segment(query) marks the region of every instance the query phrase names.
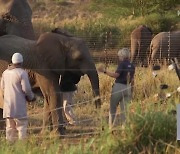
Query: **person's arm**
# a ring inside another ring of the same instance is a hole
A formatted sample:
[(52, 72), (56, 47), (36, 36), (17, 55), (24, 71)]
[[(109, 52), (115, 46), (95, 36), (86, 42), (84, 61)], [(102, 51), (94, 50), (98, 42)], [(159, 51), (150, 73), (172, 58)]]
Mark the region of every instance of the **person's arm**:
[(28, 75), (25, 71), (22, 75), (21, 80), (22, 89), (26, 96), (28, 102), (29, 101), (34, 101), (35, 100), (35, 96), (32, 91), (29, 81)]
[(108, 71), (102, 66), (98, 68), (98, 71), (103, 73), (109, 76), (114, 78), (118, 78), (120, 74), (120, 71), (118, 71), (119, 69), (116, 70), (116, 72), (112, 72)]
[(109, 76), (114, 78), (118, 78), (119, 77), (119, 73), (107, 71), (108, 70), (104, 71), (104, 75), (105, 74)]

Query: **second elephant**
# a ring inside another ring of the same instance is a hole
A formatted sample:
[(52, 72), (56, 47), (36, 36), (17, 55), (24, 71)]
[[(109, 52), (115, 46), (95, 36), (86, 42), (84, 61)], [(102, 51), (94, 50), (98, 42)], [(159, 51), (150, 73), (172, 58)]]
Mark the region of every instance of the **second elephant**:
[(145, 59), (146, 61), (148, 57), (147, 51), (151, 41), (152, 37), (152, 30), (148, 27), (144, 25), (140, 25), (140, 26), (133, 30), (133, 32), (131, 34), (131, 62), (134, 62), (135, 59), (138, 58), (136, 59), (142, 63), (144, 63)]

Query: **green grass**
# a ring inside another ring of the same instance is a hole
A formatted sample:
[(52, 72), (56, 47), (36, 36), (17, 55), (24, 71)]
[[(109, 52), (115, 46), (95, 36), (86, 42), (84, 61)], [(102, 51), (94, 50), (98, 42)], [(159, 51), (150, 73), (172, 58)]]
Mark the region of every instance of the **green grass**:
[(172, 12), (162, 15), (154, 13), (152, 14), (146, 15), (145, 17), (139, 16), (140, 17), (126, 16), (121, 16), (117, 19), (107, 17), (103, 17), (99, 19), (93, 19), (93, 17), (87, 17), (87, 19), (79, 18), (71, 20), (69, 19), (60, 22), (54, 23), (54, 22), (53, 18), (41, 19), (33, 20), (34, 27), (36, 32), (37, 36), (44, 32), (50, 31), (52, 29), (56, 27), (60, 27), (65, 29), (70, 32), (76, 36), (81, 37), (85, 39), (89, 47), (94, 50), (103, 50), (106, 44), (107, 48), (128, 47), (130, 46), (130, 35), (133, 30), (139, 25), (143, 24), (148, 26), (153, 29), (154, 34), (156, 34), (162, 31), (168, 31), (172, 29), (178, 29), (180, 27), (178, 17), (175, 11), (172, 11)]

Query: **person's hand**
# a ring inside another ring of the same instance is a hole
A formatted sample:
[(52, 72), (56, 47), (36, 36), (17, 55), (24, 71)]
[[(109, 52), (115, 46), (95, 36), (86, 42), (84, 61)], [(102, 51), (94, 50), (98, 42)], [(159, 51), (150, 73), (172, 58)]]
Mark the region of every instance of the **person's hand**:
[(106, 70), (104, 66), (102, 64), (98, 69), (99, 72), (105, 72)]

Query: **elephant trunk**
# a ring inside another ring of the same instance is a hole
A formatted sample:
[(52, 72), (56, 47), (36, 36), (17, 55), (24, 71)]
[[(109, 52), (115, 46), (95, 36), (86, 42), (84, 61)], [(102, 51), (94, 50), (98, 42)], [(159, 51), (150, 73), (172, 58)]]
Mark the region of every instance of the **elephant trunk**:
[(100, 108), (101, 106), (101, 101), (99, 95), (100, 97), (99, 82), (98, 74), (97, 72), (94, 63), (92, 68), (91, 66), (91, 70), (90, 68), (86, 73), (88, 76), (91, 83), (92, 88), (94, 97), (96, 98), (95, 100), (95, 104), (96, 108)]

